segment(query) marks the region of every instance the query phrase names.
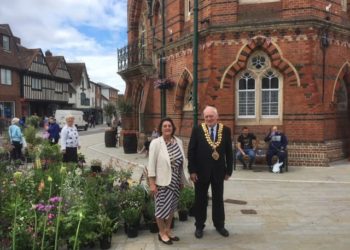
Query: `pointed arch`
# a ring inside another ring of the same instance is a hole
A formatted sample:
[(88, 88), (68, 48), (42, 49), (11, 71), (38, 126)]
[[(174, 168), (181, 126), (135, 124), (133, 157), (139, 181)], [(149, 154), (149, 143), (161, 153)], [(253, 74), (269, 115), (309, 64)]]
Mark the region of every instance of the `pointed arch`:
[(192, 84), (193, 80), (193, 76), (191, 72), (185, 67), (182, 73), (177, 82), (176, 87), (175, 94), (174, 107), (174, 111), (182, 112), (184, 104), (184, 100), (186, 92), (186, 90), (189, 84)]
[(220, 84), (220, 88), (228, 87), (233, 84), (233, 79), (241, 70), (245, 69), (247, 65), (248, 59), (256, 50), (260, 49), (267, 53), (271, 60), (272, 66), (275, 68), (285, 76), (285, 82), (292, 85), (300, 86), (300, 78), (298, 73), (296, 69), (288, 59), (284, 58), (282, 51), (278, 45), (273, 41), (263, 36), (257, 36), (249, 40), (242, 46), (237, 54), (236, 58), (226, 69), (221, 79)]
[[(348, 61), (346, 61), (342, 66), (339, 71), (337, 75), (336, 79), (333, 85), (332, 100), (331, 98), (332, 103), (336, 103), (336, 93), (338, 88), (340, 88), (340, 84), (341, 84), (340, 80), (343, 79), (345, 78), (343, 77), (349, 77), (350, 71), (350, 62)], [(349, 84), (350, 82), (350, 78), (348, 83)]]

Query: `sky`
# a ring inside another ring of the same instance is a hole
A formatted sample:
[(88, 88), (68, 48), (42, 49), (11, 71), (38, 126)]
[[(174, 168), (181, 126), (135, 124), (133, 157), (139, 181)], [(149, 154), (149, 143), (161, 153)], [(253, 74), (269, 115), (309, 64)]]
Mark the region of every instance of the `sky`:
[(36, 48), (41, 48), (44, 54), (47, 49), (51, 51), (53, 55), (64, 56), (67, 62), (85, 62), (89, 76), (91, 81), (104, 83), (118, 89), (123, 93), (125, 89), (125, 84), (121, 77), (117, 74), (118, 68), (117, 49), (127, 45), (127, 0), (1, 0), (0, 9), (0, 24), (10, 24), (13, 35), (19, 37), (23, 46), (31, 49)]

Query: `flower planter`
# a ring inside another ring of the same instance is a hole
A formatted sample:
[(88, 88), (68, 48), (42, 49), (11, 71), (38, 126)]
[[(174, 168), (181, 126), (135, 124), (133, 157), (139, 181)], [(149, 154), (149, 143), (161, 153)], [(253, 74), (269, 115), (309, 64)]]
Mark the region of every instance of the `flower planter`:
[(116, 135), (114, 130), (106, 130), (105, 133), (105, 146), (108, 147), (116, 147)]
[(150, 222), (149, 225), (149, 229), (151, 233), (158, 233), (159, 231), (159, 229), (157, 224), (154, 220), (153, 222)]
[(103, 235), (100, 240), (100, 248), (103, 249), (110, 249), (111, 247), (111, 242), (112, 236), (110, 235)]
[(179, 220), (180, 221), (187, 221), (188, 219), (188, 211), (184, 210), (180, 210), (179, 212), (178, 210)]
[(188, 216), (194, 217), (195, 215), (195, 210), (193, 205), (189, 210), (188, 212)]
[(134, 238), (138, 236), (138, 226), (132, 225), (128, 225), (127, 228), (127, 234), (128, 238)]
[(91, 166), (91, 171), (97, 173), (103, 172), (102, 171), (102, 170), (101, 166)]
[(124, 153), (127, 154), (137, 153), (137, 138), (136, 133), (127, 133), (123, 135), (123, 145)]

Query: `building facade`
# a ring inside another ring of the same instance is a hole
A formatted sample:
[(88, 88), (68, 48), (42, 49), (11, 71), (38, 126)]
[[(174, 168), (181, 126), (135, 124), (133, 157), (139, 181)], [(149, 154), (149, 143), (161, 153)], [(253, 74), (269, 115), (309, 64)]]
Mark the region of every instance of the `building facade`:
[(2, 47), (0, 51), (1, 84), (0, 85), (0, 118), (4, 118), (8, 121), (15, 116), (20, 117), (35, 114), (42, 116), (48, 116), (53, 115), (54, 111), (68, 103), (68, 86), (71, 81), (71, 78), (67, 70), (64, 57), (60, 56), (53, 56), (49, 51), (46, 58), (40, 49), (29, 49), (21, 45), (20, 39), (14, 36), (11, 31), (10, 26), (3, 23), (0, 27), (0, 34), (2, 43)]
[[(199, 0), (199, 24), (198, 99), (199, 113), (209, 104), (218, 107), (221, 121), (233, 130), (234, 140), (245, 125), (262, 139), (272, 125), (277, 125), (289, 137), (289, 160), (292, 165), (327, 166), (331, 162), (345, 157), (349, 154), (350, 122), (349, 96), (350, 92), (350, 3), (345, 0), (328, 1), (258, 0), (219, 1), (214, 0)], [(193, 82), (193, 0), (172, 1), (166, 0), (128, 0), (128, 45), (118, 51), (119, 73), (126, 82), (125, 96), (132, 101), (135, 109), (132, 129), (148, 133), (157, 125), (161, 117), (161, 107), (166, 108), (166, 115), (174, 118), (179, 135), (187, 140), (193, 126), (193, 106), (192, 102)], [(155, 89), (155, 84), (168, 79), (175, 85), (165, 90)]]

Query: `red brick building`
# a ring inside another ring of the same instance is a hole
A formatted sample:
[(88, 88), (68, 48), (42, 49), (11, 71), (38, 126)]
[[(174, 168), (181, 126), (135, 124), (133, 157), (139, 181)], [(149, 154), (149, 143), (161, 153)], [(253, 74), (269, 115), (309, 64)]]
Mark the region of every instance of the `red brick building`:
[[(207, 105), (213, 105), (218, 108), (221, 121), (232, 129), (235, 138), (240, 133), (242, 126), (247, 126), (261, 139), (272, 125), (278, 125), (281, 130), (285, 132), (289, 140), (289, 157), (291, 165), (328, 166), (329, 162), (344, 158), (349, 154), (350, 122), (350, 2), (343, 0), (328, 1), (324, 0), (301, 0), (297, 1), (287, 0), (199, 0), (199, 40), (198, 91), (199, 113)], [(127, 83), (125, 96), (133, 101), (135, 109), (133, 127), (127, 128), (149, 133), (158, 124), (160, 117), (160, 90), (154, 88), (154, 82), (159, 78), (161, 59), (165, 61), (165, 78), (173, 80), (175, 86), (166, 90), (166, 113), (175, 120), (178, 134), (187, 141), (193, 124), (192, 87), (193, 63), (192, 43), (193, 39), (193, 0), (128, 0), (128, 46), (118, 51), (119, 73)]]

